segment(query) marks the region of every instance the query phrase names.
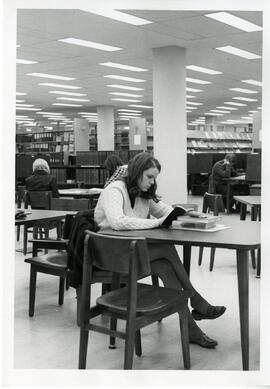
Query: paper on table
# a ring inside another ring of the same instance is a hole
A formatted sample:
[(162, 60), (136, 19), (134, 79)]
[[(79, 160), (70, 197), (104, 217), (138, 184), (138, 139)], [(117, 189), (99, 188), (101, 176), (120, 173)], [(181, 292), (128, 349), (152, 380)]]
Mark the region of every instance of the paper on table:
[(189, 231), (206, 232), (215, 232), (226, 229), (231, 228), (228, 226), (223, 225), (219, 224), (215, 225), (217, 226), (207, 229), (205, 229), (191, 228), (179, 226), (180, 227), (169, 227), (172, 229), (185, 230)]

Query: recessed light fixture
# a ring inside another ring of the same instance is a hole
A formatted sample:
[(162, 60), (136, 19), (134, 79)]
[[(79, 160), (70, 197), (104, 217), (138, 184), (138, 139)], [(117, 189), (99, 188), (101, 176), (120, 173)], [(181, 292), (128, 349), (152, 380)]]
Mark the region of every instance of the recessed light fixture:
[(116, 75), (105, 75), (102, 77), (116, 79), (126, 81), (139, 83), (140, 82), (146, 82), (146, 80), (134, 78), (122, 76)]
[(21, 92), (16, 92), (16, 95), (20, 96), (25, 95), (27, 95), (27, 93)]
[(186, 91), (191, 92), (203, 92), (203, 90), (199, 89), (192, 88), (188, 87), (186, 87)]
[(82, 87), (70, 85), (59, 84), (53, 83), (39, 83), (38, 85), (44, 86), (57, 87), (69, 89), (81, 89)]
[(138, 26), (152, 23), (153, 22), (139, 17), (128, 14), (117, 10), (105, 8), (101, 9), (96, 9), (80, 8), (80, 10), (91, 13), (95, 14), (115, 20), (134, 25)]
[(135, 104), (131, 104), (127, 106), (141, 108), (152, 109), (153, 107), (154, 106), (140, 105)]
[(258, 110), (250, 110), (247, 112), (254, 113), (258, 112)]
[(144, 96), (142, 95), (138, 95), (129, 93), (115, 92), (109, 92), (109, 94), (114, 95), (124, 96), (131, 97), (136, 97), (140, 98)]
[(224, 115), (220, 113), (206, 112), (208, 113), (204, 113), (204, 115), (209, 116), (222, 116)]
[(232, 15), (231, 13), (225, 12), (215, 12), (217, 13), (212, 13), (204, 15), (205, 16), (214, 19), (218, 21), (234, 27), (241, 30), (246, 32), (261, 31), (262, 27), (236, 16)]
[(87, 99), (80, 99), (76, 98), (64, 97), (56, 97), (57, 100), (62, 100), (75, 101), (84, 102), (88, 102), (91, 100)]
[(242, 82), (253, 85), (258, 86), (262, 86), (262, 82), (261, 81), (253, 80), (241, 80)]
[(60, 106), (65, 106), (78, 107), (82, 107), (82, 105), (75, 104), (61, 103), (54, 103), (51, 105)]
[(251, 120), (252, 120), (252, 117), (248, 116), (245, 116), (240, 118), (244, 119)]
[(100, 63), (100, 65), (105, 66), (127, 70), (137, 72), (143, 72), (148, 71), (148, 69), (126, 65), (112, 62), (106, 62), (104, 63)]
[(230, 106), (226, 107), (228, 106), (217, 106), (216, 108), (228, 110), (232, 111), (230, 110), (238, 110), (238, 108), (228, 107)]
[(89, 115), (87, 114), (92, 115), (99, 115), (97, 113), (91, 112), (78, 112), (78, 114), (84, 114), (87, 115), (85, 114)]
[(187, 95), (186, 94), (186, 98), (195, 98), (197, 96)]
[(36, 111), (40, 111), (40, 108), (36, 108), (22, 107), (16, 107), (16, 110), (23, 110)]
[(237, 106), (246, 106), (247, 104), (232, 102), (224, 102), (224, 104), (227, 104)]
[(16, 104), (16, 106), (23, 107), (34, 107), (34, 105), (32, 104), (27, 104), (20, 103)]
[(48, 93), (55, 94), (67, 95), (72, 96), (86, 96), (87, 94), (73, 92), (61, 91), (48, 91)]
[(231, 46), (225, 46), (223, 47), (218, 47), (215, 49), (234, 55), (239, 56), (243, 58), (250, 59), (257, 59), (262, 57), (258, 55), (241, 49)]
[(187, 102), (187, 105), (195, 105), (200, 106), (198, 105), (203, 105), (203, 103), (193, 102)]
[(226, 111), (214, 109), (209, 111), (214, 112), (226, 114), (231, 113), (228, 111)]
[(194, 65), (189, 65), (185, 67), (187, 68), (185, 69), (187, 69), (203, 73), (207, 74), (212, 75), (222, 74), (222, 72), (213, 70), (208, 68), (198, 66)]
[(135, 87), (131, 86), (121, 85), (115, 84), (111, 84), (109, 85), (105, 85), (108, 87), (116, 88), (125, 90), (129, 90), (140, 91), (144, 90), (144, 88)]
[(232, 99), (243, 101), (251, 102), (258, 101), (258, 99), (255, 99), (243, 97), (232, 97)]
[(261, 105), (260, 107), (256, 107), (261, 110), (262, 109)]
[(68, 81), (75, 80), (75, 78), (63, 76), (54, 75), (50, 74), (40, 73), (29, 73), (26, 75), (37, 77), (46, 78), (55, 79), (64, 80)]
[(120, 101), (136, 102), (141, 102), (141, 100), (128, 99), (122, 98), (111, 98), (111, 100)]
[(186, 110), (186, 114), (187, 113), (193, 112), (190, 110)]
[(198, 107), (194, 107), (186, 106), (187, 109), (192, 110), (196, 110), (197, 108)]
[(16, 103), (22, 103), (26, 101), (24, 100), (20, 100), (16, 99)]
[(21, 64), (34, 64), (38, 62), (36, 61), (34, 61), (22, 59), (16, 59), (16, 63)]
[(211, 82), (203, 80), (197, 79), (186, 77), (186, 81), (188, 82), (200, 84), (211, 84)]
[(137, 117), (141, 116), (141, 113), (137, 113), (123, 112), (118, 112), (118, 115), (121, 116), (132, 116)]
[(117, 111), (122, 112), (122, 111), (131, 112), (140, 113), (143, 111), (138, 110), (124, 109), (117, 109)]
[(46, 114), (47, 115), (64, 115), (61, 113), (51, 112), (39, 111), (41, 112), (36, 112), (36, 114), (41, 114), (42, 115)]
[(60, 42), (82, 46), (95, 49), (112, 52), (113, 51), (123, 50), (122, 49), (122, 48), (112, 46), (99, 43), (91, 41), (84, 40), (71, 37), (67, 38), (57, 40)]
[(255, 94), (260, 92), (252, 90), (240, 88), (229, 88), (229, 90), (230, 90), (243, 93), (250, 94)]

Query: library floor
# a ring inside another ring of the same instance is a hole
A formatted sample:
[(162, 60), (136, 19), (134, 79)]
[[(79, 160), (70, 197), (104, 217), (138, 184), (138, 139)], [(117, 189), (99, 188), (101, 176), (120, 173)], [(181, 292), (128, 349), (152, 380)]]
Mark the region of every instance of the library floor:
[[(14, 367), (21, 369), (77, 369), (78, 362), (79, 328), (76, 324), (76, 307), (75, 290), (71, 288), (65, 292), (65, 300), (63, 306), (58, 306), (58, 278), (38, 273), (35, 315), (32, 319), (28, 317), (28, 291), (30, 266), (25, 263), (23, 254), (16, 252), (15, 257), (15, 302), (14, 309), (15, 313), (14, 330)], [(202, 266), (198, 267), (198, 248), (192, 248), (191, 280), (199, 292), (211, 303), (215, 305), (225, 305), (227, 309), (224, 315), (216, 320), (198, 322), (203, 331), (220, 343), (215, 349), (207, 349), (191, 344), (190, 346), (192, 370), (242, 370), (240, 338), (237, 280), (235, 251), (220, 249), (216, 250), (214, 271), (209, 272), (209, 250), (205, 249)], [(159, 323), (155, 323), (142, 330), (142, 357), (134, 357), (133, 369), (183, 369), (178, 319), (177, 315), (173, 315)], [(87, 369), (122, 369), (124, 344), (121, 339), (117, 339), (117, 348), (113, 350), (108, 350), (108, 336), (91, 332), (89, 338)], [(255, 279), (255, 271), (250, 265), (250, 370), (260, 370), (259, 348), (260, 338), (259, 305), (260, 295), (260, 279)], [(199, 209), (201, 209), (201, 197), (195, 197), (189, 196), (188, 202), (200, 204)], [(222, 215), (225, 220), (239, 219), (239, 215)], [(98, 284), (93, 287), (95, 297), (100, 293), (102, 287)], [(22, 241), (16, 243), (16, 248), (22, 247)], [(181, 257), (181, 246), (178, 251)], [(119, 328), (124, 323), (119, 322)]]

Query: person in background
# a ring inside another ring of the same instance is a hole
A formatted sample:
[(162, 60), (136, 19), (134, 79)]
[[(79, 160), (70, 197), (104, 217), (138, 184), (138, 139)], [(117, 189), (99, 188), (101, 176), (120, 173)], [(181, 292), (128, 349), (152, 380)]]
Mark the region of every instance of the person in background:
[[(209, 178), (209, 192), (212, 193), (221, 194), (223, 201), (225, 207), (226, 205), (226, 199), (227, 185), (224, 179), (237, 176), (237, 172), (235, 168), (235, 163), (236, 159), (234, 154), (225, 154), (225, 158), (215, 163), (212, 169), (211, 174)], [(235, 195), (234, 191), (231, 191), (230, 208), (230, 212), (237, 212), (239, 209), (234, 208), (235, 202), (232, 195)]]
[(25, 180), (26, 190), (31, 191), (52, 191), (52, 197), (59, 197), (58, 189), (55, 177), (50, 174), (50, 169), (48, 164), (46, 160), (39, 158), (34, 161), (33, 166), (33, 174)]
[[(94, 217), (97, 224), (100, 229), (111, 228), (117, 230), (125, 230), (150, 229), (160, 227), (167, 215), (172, 211), (172, 207), (160, 201), (156, 193), (157, 184), (156, 179), (161, 169), (159, 162), (148, 153), (144, 152), (138, 154), (129, 161), (126, 175), (115, 181), (110, 183), (103, 191), (100, 196), (95, 209)], [(210, 319), (214, 319), (220, 316), (224, 313), (226, 308), (222, 306), (214, 306), (208, 303), (196, 290), (191, 283), (174, 245), (165, 243), (148, 243), (148, 248), (151, 265), (151, 273), (156, 275), (162, 280), (165, 287), (180, 289), (191, 290), (193, 294), (190, 300), (193, 311), (189, 315), (189, 331), (190, 343), (194, 343), (207, 348), (214, 348), (218, 343), (214, 340), (208, 337), (197, 325), (194, 320)], [(150, 214), (153, 218), (148, 218)]]
[(118, 177), (122, 177), (126, 172), (127, 168), (127, 165), (124, 165), (123, 162), (119, 156), (115, 154), (110, 154), (107, 158), (104, 163), (104, 166), (107, 170), (109, 174), (109, 178), (106, 181), (104, 187), (105, 188), (112, 182), (118, 179)]

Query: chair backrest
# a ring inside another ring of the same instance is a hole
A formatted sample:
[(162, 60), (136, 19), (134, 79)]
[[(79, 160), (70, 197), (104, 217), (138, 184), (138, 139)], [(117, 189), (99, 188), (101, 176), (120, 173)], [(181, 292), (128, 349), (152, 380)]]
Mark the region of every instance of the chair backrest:
[(84, 246), (84, 271), (86, 266), (96, 266), (101, 269), (109, 271), (113, 273), (129, 274), (133, 266), (136, 269), (137, 277), (145, 276), (150, 274), (150, 268), (149, 257), (145, 238), (139, 238), (104, 235), (100, 233), (95, 233), (91, 231), (86, 231), (86, 234)]
[(206, 213), (212, 211), (216, 217), (217, 215), (218, 217), (219, 212), (224, 212), (225, 210), (224, 204), (223, 202), (222, 195), (218, 194), (211, 194), (207, 192), (204, 195), (203, 199), (203, 203), (202, 212)]
[(52, 192), (50, 191), (26, 191), (25, 203), (25, 207), (28, 208), (28, 205), (30, 205), (32, 209), (51, 209), (51, 204)]
[(80, 211), (88, 210), (90, 204), (89, 199), (82, 199), (62, 198), (52, 198), (51, 201), (51, 209), (56, 210)]

